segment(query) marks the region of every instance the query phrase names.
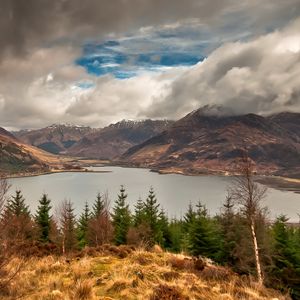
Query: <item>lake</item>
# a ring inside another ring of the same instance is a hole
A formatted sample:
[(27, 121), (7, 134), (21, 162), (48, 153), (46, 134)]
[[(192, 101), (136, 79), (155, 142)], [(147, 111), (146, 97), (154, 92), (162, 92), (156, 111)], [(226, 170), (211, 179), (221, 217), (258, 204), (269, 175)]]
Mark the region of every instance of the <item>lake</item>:
[[(30, 177), (16, 178), (8, 180), (12, 184), (11, 193), (20, 188), (32, 212), (36, 209), (39, 199), (44, 191), (51, 199), (54, 207), (58, 206), (61, 201), (65, 199), (69, 199), (73, 202), (78, 215), (84, 206), (85, 201), (92, 204), (98, 192), (103, 193), (107, 191), (112, 205), (117, 196), (122, 183), (125, 187), (131, 209), (139, 197), (146, 198), (151, 185), (154, 189), (158, 200), (161, 205), (166, 211), (170, 217), (181, 217), (185, 212), (188, 206), (189, 202), (196, 203), (199, 199), (206, 206), (211, 214), (218, 213), (226, 195), (226, 190), (232, 180), (228, 177), (216, 176), (188, 176), (173, 174), (161, 175), (150, 171), (146, 169), (134, 168), (110, 167), (94, 167), (93, 170), (102, 171), (110, 171), (106, 173), (60, 173)], [(294, 222), (299, 220), (297, 213), (300, 213), (300, 194), (287, 191), (281, 191), (269, 188), (264, 204), (268, 206), (272, 217), (282, 214), (286, 214)]]

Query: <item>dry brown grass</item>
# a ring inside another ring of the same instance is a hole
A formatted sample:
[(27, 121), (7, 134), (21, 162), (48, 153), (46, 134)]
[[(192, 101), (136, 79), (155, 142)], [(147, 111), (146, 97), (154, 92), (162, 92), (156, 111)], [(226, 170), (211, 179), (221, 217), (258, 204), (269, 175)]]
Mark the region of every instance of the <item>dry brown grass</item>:
[[(26, 262), (21, 271), (8, 289), (5, 294), (0, 295), (0, 299), (55, 300), (85, 300), (89, 299), (116, 300), (120, 299), (149, 300), (167, 299), (172, 300), (194, 300), (198, 299), (213, 300), (217, 299), (230, 300), (239, 299), (250, 300), (267, 300), (276, 299), (281, 300), (289, 298), (271, 290), (258, 286), (250, 280), (246, 282), (226, 268), (219, 267), (207, 262), (204, 266), (188, 257), (162, 252), (149, 252), (142, 250), (132, 251), (121, 247), (121, 252), (116, 249), (105, 250), (102, 254), (98, 251), (95, 257), (87, 255), (80, 258), (75, 258), (68, 262), (63, 258), (50, 256), (42, 258), (31, 258)], [(11, 262), (11, 267), (17, 264), (17, 259)]]

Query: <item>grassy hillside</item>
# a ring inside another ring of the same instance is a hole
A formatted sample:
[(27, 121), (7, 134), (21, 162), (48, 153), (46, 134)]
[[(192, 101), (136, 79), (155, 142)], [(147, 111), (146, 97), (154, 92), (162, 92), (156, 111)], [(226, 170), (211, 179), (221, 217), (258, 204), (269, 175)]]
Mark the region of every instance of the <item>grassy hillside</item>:
[(23, 261), (17, 258), (11, 261), (9, 268), (16, 269), (21, 265), (20, 271), (14, 279), (6, 287), (2, 292), (0, 299), (27, 299), (46, 300), (63, 299), (67, 300), (100, 299), (104, 300), (121, 299), (160, 300), (167, 299), (172, 300), (203, 299), (207, 300), (218, 299), (228, 300), (235, 299), (279, 299), (290, 299), (274, 291), (260, 287), (254, 282), (246, 278), (239, 277), (227, 268), (217, 266), (205, 260), (194, 260), (189, 257), (167, 253), (158, 249), (152, 252), (141, 250), (134, 250), (129, 247), (102, 246), (96, 249), (90, 248), (69, 259), (62, 257), (49, 256), (41, 258), (34, 257)]

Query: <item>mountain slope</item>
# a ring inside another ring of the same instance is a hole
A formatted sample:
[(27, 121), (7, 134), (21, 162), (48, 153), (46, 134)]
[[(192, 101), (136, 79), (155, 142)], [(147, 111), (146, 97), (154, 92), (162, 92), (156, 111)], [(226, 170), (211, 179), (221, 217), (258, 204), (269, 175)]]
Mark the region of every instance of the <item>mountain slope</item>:
[(97, 132), (95, 132), (85, 136), (78, 142), (68, 149), (67, 154), (74, 156), (86, 157), (104, 159), (111, 159), (122, 154), (123, 153), (133, 146), (139, 144), (163, 131), (171, 125), (172, 121), (165, 120), (161, 121), (146, 120), (142, 121), (127, 121), (123, 120), (123, 121), (108, 126)]
[(16, 137), (25, 143), (35, 146), (51, 153), (57, 154), (65, 151), (74, 144), (87, 134), (97, 131), (89, 127), (78, 126), (68, 125), (54, 124), (45, 128), (34, 130), (23, 130), (13, 133)]
[(268, 118), (271, 120), (295, 135), (297, 135), (300, 140), (300, 114), (298, 113), (287, 112), (283, 112), (273, 115), (272, 115)]
[[(252, 114), (237, 116), (208, 115), (200, 108), (175, 123), (166, 131), (129, 150), (121, 156), (121, 162), (127, 163), (138, 166), (143, 166), (164, 171), (173, 171), (197, 174), (204, 172), (215, 173), (233, 172), (236, 168), (236, 159), (241, 156), (243, 149), (247, 150), (249, 155), (256, 164), (257, 172), (265, 174), (300, 174), (300, 145), (298, 137), (288, 126), (283, 126), (275, 120)], [(299, 118), (299, 113), (293, 117)]]
[(8, 132), (2, 128), (0, 128), (0, 174), (27, 172), (35, 172), (41, 170), (48, 170), (49, 168), (48, 164), (44, 161), (38, 157), (39, 150), (34, 149), (29, 146), (24, 145), (20, 142)]

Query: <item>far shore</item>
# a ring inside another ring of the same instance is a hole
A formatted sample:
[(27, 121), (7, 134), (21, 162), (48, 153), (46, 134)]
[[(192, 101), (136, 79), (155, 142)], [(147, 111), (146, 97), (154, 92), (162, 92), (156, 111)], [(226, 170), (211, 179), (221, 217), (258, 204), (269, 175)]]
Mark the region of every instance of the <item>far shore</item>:
[(106, 170), (101, 171), (97, 170), (79, 169), (76, 169), (72, 170), (51, 170), (43, 172), (27, 173), (8, 174), (4, 174), (3, 178), (10, 179), (28, 177), (35, 177), (39, 176), (55, 174), (62, 173), (111, 173), (111, 171), (104, 171)]
[[(204, 170), (198, 173), (189, 172), (183, 169), (178, 168), (158, 169), (152, 169), (146, 166), (137, 166), (124, 164), (120, 164), (108, 161), (99, 163), (99, 161), (95, 160), (87, 160), (84, 162), (89, 163), (89, 167), (107, 167), (111, 166), (129, 168), (140, 168), (147, 169), (152, 172), (155, 172), (162, 175), (173, 174), (181, 175), (186, 176), (219, 176), (232, 177), (237, 175), (237, 174), (226, 172), (216, 172)], [(294, 192), (300, 194), (300, 179), (280, 176), (263, 175), (259, 175), (255, 177), (256, 181), (267, 186), (278, 190)], [(76, 168), (74, 169), (54, 169), (50, 170), (31, 173), (25, 173), (5, 174), (4, 178), (10, 179), (14, 178), (33, 177), (61, 173), (109, 173), (113, 171), (99, 170), (93, 170), (86, 168)], [(80, 161), (83, 162), (84, 160)]]

